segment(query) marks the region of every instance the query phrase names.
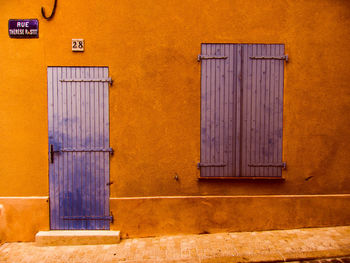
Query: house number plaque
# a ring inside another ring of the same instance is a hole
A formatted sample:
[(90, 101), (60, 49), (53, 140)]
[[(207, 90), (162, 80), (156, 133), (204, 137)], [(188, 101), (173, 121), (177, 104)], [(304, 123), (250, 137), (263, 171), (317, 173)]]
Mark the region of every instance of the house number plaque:
[(72, 51), (77, 52), (84, 52), (84, 39), (72, 39)]

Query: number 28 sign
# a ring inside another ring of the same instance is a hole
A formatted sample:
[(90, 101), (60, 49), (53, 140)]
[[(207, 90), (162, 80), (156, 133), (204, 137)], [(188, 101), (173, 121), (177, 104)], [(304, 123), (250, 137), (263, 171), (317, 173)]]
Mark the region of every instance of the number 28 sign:
[(72, 51), (83, 52), (84, 50), (84, 39), (72, 39)]

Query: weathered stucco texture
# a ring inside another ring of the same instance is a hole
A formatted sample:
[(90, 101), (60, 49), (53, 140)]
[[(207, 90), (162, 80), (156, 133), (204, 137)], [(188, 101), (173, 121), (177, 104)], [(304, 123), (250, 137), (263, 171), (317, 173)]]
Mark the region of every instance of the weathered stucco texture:
[[(315, 0), (309, 1), (279, 0), (254, 1), (238, 0), (189, 0), (179, 1), (145, 0), (95, 1), (91, 0), (59, 1), (54, 18), (49, 22), (43, 19), (40, 12), (41, 5), (50, 13), (53, 1), (37, 0), (33, 1), (14, 0), (1, 2), (0, 10), (0, 196), (48, 196), (47, 80), (46, 75), (47, 66), (108, 66), (114, 82), (110, 90), (110, 141), (115, 153), (111, 160), (111, 197), (184, 196), (285, 195), (350, 194), (350, 135), (350, 66), (350, 2), (345, 0)], [(196, 166), (200, 159), (200, 64), (196, 60), (201, 43), (284, 43), (290, 60), (285, 66), (283, 152), (283, 158), (288, 168), (282, 173), (286, 181), (198, 181), (199, 172)], [(39, 18), (39, 39), (11, 39), (8, 35), (8, 19)], [(72, 53), (71, 47), (71, 38), (85, 38), (85, 53)], [(185, 202), (178, 202), (178, 209), (192, 209), (196, 214), (196, 209)], [(146, 210), (151, 201), (142, 201)], [(280, 209), (289, 209), (284, 204)], [(120, 211), (118, 205), (112, 208)], [(349, 214), (345, 219), (350, 223)], [(180, 180), (173, 179), (176, 174)]]
[(349, 225), (350, 212), (348, 208), (350, 204), (350, 195), (319, 195), (308, 196), (304, 195), (294, 196), (283, 196), (223, 196), (201, 197), (162, 197), (140, 198), (111, 198), (111, 209), (118, 215), (115, 223), (111, 225), (111, 229), (122, 229), (121, 237), (153, 236), (184, 233), (206, 233), (281, 229)]
[(49, 209), (48, 198), (0, 198), (0, 244), (5, 241), (9, 242), (22, 241), (34, 241), (34, 235), (40, 230), (49, 230)]

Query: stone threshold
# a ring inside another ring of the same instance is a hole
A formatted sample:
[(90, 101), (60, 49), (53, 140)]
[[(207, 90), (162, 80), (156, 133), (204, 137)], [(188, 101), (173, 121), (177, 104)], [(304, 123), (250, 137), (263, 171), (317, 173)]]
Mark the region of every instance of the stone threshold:
[(49, 231), (40, 231), (36, 234), (35, 239), (36, 245), (41, 246), (48, 246), (71, 245), (86, 245), (109, 244), (116, 244), (120, 242), (120, 231), (100, 230), (53, 230)]

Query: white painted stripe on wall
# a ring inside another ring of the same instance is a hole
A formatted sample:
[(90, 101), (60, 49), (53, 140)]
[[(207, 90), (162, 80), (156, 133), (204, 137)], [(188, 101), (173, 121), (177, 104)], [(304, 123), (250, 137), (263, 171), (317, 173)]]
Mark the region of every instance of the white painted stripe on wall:
[(14, 196), (8, 197), (1, 197), (0, 195), (0, 199), (48, 199), (48, 196), (33, 196), (17, 197), (12, 197)]
[(308, 198), (325, 197), (350, 197), (350, 194), (318, 194), (316, 195), (254, 195), (232, 196), (164, 196), (142, 197), (111, 197), (110, 200), (125, 200), (146, 199), (182, 199), (199, 198), (203, 199), (210, 198), (299, 198), (304, 197)]
[[(317, 195), (259, 195), (231, 196), (161, 196), (139, 197), (110, 197), (110, 200), (126, 200), (147, 199), (180, 199), (201, 198), (203, 199), (208, 198), (296, 198), (305, 197), (309, 198), (322, 197), (350, 197), (350, 194), (319, 194)], [(47, 199), (50, 197), (46, 196), (36, 196), (16, 197), (13, 196), (9, 197), (1, 197), (0, 195), (0, 199)]]

